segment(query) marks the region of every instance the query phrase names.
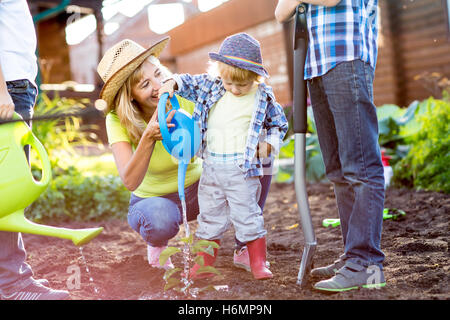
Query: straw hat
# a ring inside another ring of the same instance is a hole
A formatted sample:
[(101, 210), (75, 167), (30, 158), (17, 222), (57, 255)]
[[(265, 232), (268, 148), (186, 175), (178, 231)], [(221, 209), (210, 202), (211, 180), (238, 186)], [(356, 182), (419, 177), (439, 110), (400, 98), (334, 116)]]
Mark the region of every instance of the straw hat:
[(98, 73), (104, 82), (104, 85), (100, 93), (100, 99), (106, 103), (106, 107), (108, 111), (111, 110), (115, 97), (118, 91), (135, 69), (140, 65), (151, 55), (158, 57), (167, 44), (170, 38), (169, 37), (165, 37), (146, 49), (135, 42), (131, 40), (127, 39), (121, 41), (106, 51), (97, 68)]

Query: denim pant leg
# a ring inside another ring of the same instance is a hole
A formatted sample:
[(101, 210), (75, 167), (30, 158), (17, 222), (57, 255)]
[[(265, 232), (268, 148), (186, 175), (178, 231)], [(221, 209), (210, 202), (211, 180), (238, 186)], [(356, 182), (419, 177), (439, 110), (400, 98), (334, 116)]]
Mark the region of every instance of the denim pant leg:
[[(128, 217), (128, 222), (132, 229), (139, 233), (142, 237), (149, 245), (157, 247), (166, 246), (171, 238), (177, 235), (179, 230), (179, 226), (183, 221), (181, 205), (177, 192), (168, 195), (159, 197), (141, 198), (131, 194)], [(198, 182), (190, 186), (185, 190), (187, 213), (187, 221), (194, 220), (199, 213), (197, 196)]]
[(128, 217), (128, 222), (132, 229), (139, 233), (146, 243), (152, 246), (159, 247), (168, 245), (168, 240), (175, 236), (179, 230), (178, 222), (180, 218), (180, 214), (176, 204), (169, 200), (161, 197), (140, 198), (132, 194), (131, 196)]
[(380, 247), (382, 227), (382, 216), (385, 194), (383, 169), (378, 141), (378, 125), (375, 107), (373, 103), (373, 84), (374, 70), (367, 64), (358, 59), (354, 61), (341, 63), (325, 75), (308, 82), (311, 100), (317, 127), (319, 141), (325, 164), (327, 176), (334, 184), (337, 203), (340, 217), (345, 249), (345, 258), (365, 266), (375, 264), (381, 268), (385, 257)]
[[(31, 267), (25, 262), (26, 258), (26, 252), (24, 246), (22, 237), (20, 233), (8, 232), (0, 231), (0, 291), (7, 292), (25, 287), (30, 283), (33, 275)], [(24, 118), (28, 118), (32, 116), (37, 90), (28, 80), (19, 80), (15, 81), (7, 82), (8, 91), (15, 105), (15, 111)], [(28, 150), (26, 149), (27, 156), (28, 158)]]

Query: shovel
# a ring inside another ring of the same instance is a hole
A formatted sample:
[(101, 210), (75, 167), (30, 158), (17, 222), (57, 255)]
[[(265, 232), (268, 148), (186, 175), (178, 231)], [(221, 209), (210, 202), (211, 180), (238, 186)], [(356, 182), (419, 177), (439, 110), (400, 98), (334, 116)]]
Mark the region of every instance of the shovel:
[(293, 102), (293, 120), (294, 142), (294, 179), (296, 196), (302, 228), (305, 240), (305, 244), (298, 275), (297, 280), (298, 285), (305, 288), (306, 282), (305, 275), (309, 274), (312, 267), (315, 250), (317, 244), (311, 218), (309, 204), (306, 189), (306, 143), (307, 121), (307, 91), (306, 82), (304, 79), (304, 68), (306, 56), (308, 39), (308, 35), (306, 19), (306, 7), (301, 3), (296, 9), (295, 15), (294, 38), (294, 79)]

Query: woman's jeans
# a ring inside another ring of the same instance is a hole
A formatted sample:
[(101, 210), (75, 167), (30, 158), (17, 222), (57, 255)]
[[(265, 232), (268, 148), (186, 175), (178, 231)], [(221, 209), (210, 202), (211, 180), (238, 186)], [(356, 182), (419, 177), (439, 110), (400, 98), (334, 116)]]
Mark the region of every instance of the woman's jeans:
[[(181, 203), (178, 192), (159, 197), (140, 198), (133, 194), (131, 195), (128, 216), (128, 222), (132, 229), (139, 233), (146, 242), (150, 245), (156, 247), (166, 246), (169, 239), (173, 238), (179, 231), (179, 225), (183, 223), (183, 217)], [(197, 193), (199, 181), (185, 189), (185, 195), (187, 212), (186, 213), (188, 222), (195, 219), (199, 212)]]
[[(26, 287), (31, 281), (33, 274), (30, 266), (25, 262), (26, 258), (26, 253), (21, 234), (12, 232), (6, 232), (0, 231), (0, 292), (8, 292)], [(29, 118), (32, 116), (37, 90), (28, 80), (17, 80), (7, 82), (8, 91), (15, 105), (15, 111), (24, 118)], [(28, 158), (28, 145), (26, 151)]]
[(381, 268), (384, 260), (384, 255), (380, 248), (382, 228), (384, 200), (385, 194), (383, 169), (378, 141), (378, 125), (376, 113), (376, 108), (373, 103), (373, 86), (374, 70), (369, 65), (360, 60), (341, 63), (324, 75), (308, 81), (308, 86), (320, 145), (325, 165), (327, 178), (334, 184), (335, 194), (338, 208), (345, 251), (342, 259), (354, 262), (364, 266), (375, 265)]

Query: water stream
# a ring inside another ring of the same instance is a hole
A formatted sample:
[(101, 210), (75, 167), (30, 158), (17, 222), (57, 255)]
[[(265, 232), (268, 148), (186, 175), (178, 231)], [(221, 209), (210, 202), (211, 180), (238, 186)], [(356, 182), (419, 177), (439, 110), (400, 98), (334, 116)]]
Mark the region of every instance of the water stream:
[[(89, 280), (92, 285), (94, 292), (98, 297), (99, 293), (99, 290), (95, 284), (89, 268), (85, 257), (84, 255), (82, 246), (80, 246), (79, 249), (82, 260), (85, 267), (85, 269), (89, 278)], [(101, 299), (99, 298), (98, 298), (99, 300)]]
[[(190, 267), (191, 259), (190, 246), (188, 242), (185, 241), (183, 251), (184, 271), (182, 275), (182, 281), (184, 285), (182, 292), (189, 296), (190, 295), (192, 296), (193, 294), (190, 289), (189, 289), (192, 283), (192, 280), (189, 280)], [(183, 221), (185, 232), (185, 236), (188, 240), (190, 236), (190, 232), (189, 225), (187, 219), (187, 214), (186, 203), (184, 198), (180, 198), (181, 204), (182, 205)]]

